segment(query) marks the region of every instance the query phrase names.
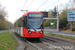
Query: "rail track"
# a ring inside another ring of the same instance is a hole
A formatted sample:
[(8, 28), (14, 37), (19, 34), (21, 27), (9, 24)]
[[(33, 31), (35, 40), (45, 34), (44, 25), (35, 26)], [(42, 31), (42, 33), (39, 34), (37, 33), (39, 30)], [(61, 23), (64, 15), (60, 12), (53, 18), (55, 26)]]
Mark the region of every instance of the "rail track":
[(24, 42), (25, 41), (26, 47), (25, 46), (25, 50), (75, 50), (75, 42), (62, 39), (54, 38), (55, 37), (44, 36), (42, 39), (41, 37), (39, 41), (35, 40), (31, 41), (28, 40), (24, 40), (24, 39), (25, 38), (20, 38), (23, 39)]
[(36, 50), (75, 50), (75, 42), (67, 40), (57, 38), (46, 36), (44, 36), (44, 37), (39, 40), (41, 41), (28, 41), (28, 43), (29, 43), (34, 47), (38, 49)]
[(57, 48), (63, 50), (75, 50), (75, 42), (67, 40), (56, 38), (54, 37), (44, 36), (44, 38), (39, 39), (44, 43), (50, 47), (48, 48), (54, 47), (52, 48)]

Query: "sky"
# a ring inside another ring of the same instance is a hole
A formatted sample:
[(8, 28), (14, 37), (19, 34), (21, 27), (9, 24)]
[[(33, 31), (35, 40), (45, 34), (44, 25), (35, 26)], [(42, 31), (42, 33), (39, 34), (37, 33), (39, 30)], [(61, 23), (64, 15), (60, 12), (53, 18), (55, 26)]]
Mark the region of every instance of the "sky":
[[(23, 8), (23, 10), (28, 10), (28, 11), (37, 11), (37, 9), (38, 9), (38, 11), (45, 11), (46, 10), (48, 11), (49, 10), (53, 9), (54, 7), (58, 5), (58, 9), (62, 9), (63, 7), (61, 5), (64, 5), (69, 2), (69, 0), (47, 0), (47, 2), (45, 4), (43, 4), (46, 0), (33, 0), (33, 3), (32, 0), (27, 0), (27, 3), (26, 0), (0, 0), (0, 3), (2, 6), (5, 7), (5, 9), (7, 11), (8, 15), (7, 16), (9, 17), (7, 19), (8, 19), (8, 21), (12, 22), (13, 23), (16, 21), (16, 19), (20, 18), (22, 16), (22, 14), (24, 14), (24, 12), (21, 11), (22, 9)], [(32, 2), (32, 4), (30, 4)], [(29, 4), (31, 5), (29, 6)], [(26, 2), (26, 5), (25, 2)], [(24, 4), (25, 4), (25, 7)], [(43, 4), (43, 5), (42, 4)], [(42, 5), (42, 6), (41, 6)], [(29, 6), (29, 7), (28, 6)], [(41, 6), (41, 7), (40, 6)], [(23, 7), (24, 7), (24, 8)], [(28, 8), (27, 8), (28, 7)], [(40, 8), (39, 8), (40, 7)], [(39, 8), (39, 9), (38, 8)]]

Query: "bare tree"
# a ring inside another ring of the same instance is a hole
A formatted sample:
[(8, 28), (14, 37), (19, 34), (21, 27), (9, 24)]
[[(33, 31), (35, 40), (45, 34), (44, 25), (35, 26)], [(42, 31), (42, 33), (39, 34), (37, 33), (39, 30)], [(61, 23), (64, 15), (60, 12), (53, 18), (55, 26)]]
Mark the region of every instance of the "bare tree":
[(0, 5), (0, 20), (5, 20), (5, 18), (7, 14), (6, 10), (5, 12), (5, 7), (2, 7), (1, 3)]

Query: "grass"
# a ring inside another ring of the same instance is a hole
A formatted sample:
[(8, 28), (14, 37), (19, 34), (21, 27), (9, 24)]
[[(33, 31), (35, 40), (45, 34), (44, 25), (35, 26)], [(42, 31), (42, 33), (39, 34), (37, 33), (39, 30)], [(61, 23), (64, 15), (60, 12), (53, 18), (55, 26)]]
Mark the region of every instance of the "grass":
[(17, 41), (16, 41), (12, 35), (11, 36), (10, 31), (6, 31), (8, 32), (2, 32), (4, 33), (0, 34), (0, 50), (15, 50), (18, 45)]
[(48, 35), (58, 37), (62, 38), (69, 39), (75, 40), (75, 37), (71, 36), (62, 35), (50, 33), (45, 33), (45, 35)]

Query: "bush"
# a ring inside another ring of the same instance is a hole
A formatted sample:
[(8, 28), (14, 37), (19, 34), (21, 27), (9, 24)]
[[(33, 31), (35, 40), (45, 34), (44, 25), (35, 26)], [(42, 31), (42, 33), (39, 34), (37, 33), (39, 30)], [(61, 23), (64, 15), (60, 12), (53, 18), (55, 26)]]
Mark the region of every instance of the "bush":
[(59, 28), (63, 28), (62, 29), (67, 26), (68, 23), (67, 18), (68, 17), (63, 16), (65, 17), (59, 18)]
[(63, 30), (66, 30), (70, 28), (70, 26), (66, 26), (68, 27), (64, 27)]
[(73, 26), (72, 31), (75, 31), (75, 27), (74, 28)]

